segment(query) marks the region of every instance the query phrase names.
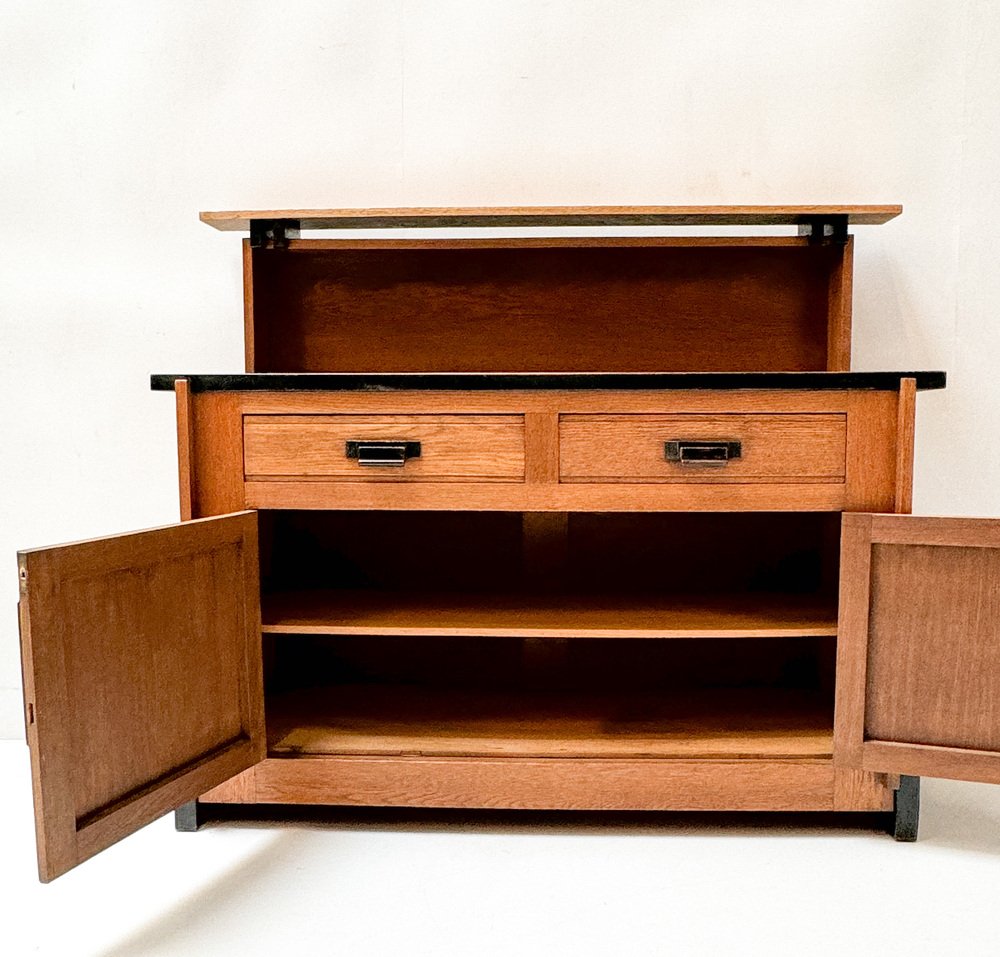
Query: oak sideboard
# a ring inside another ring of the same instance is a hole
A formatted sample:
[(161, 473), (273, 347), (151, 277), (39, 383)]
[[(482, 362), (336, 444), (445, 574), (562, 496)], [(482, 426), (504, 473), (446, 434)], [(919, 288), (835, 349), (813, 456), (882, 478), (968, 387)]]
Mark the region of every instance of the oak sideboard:
[[(1000, 521), (910, 516), (916, 393), (945, 386), (940, 371), (851, 372), (852, 227), (885, 224), (901, 211), (897, 206), (297, 210), (202, 213), (209, 226), (243, 233), (245, 372), (215, 375), (153, 374), (152, 388), (175, 394), (181, 522), (161, 528), (18, 554), (26, 732), (31, 751), (40, 878), (50, 880), (169, 810), (183, 830), (242, 805), (345, 805), (452, 808), (863, 812), (905, 841), (916, 838), (920, 775), (1000, 782)], [(466, 238), (435, 238), (441, 226), (464, 230)]]

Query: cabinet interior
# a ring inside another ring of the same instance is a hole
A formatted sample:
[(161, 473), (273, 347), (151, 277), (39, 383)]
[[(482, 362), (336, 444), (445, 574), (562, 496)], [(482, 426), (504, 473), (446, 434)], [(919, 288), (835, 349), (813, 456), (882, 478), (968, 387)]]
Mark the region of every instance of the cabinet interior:
[(270, 754), (494, 754), (530, 756), (830, 757), (839, 527), (835, 513), (573, 513), (333, 511), (260, 513), (268, 736)]
[(804, 371), (848, 367), (836, 343), (849, 326), (850, 246), (814, 244), (795, 237), (688, 238), (405, 241), (294, 240), (280, 253), (247, 247), (246, 268), (248, 372), (537, 372)]

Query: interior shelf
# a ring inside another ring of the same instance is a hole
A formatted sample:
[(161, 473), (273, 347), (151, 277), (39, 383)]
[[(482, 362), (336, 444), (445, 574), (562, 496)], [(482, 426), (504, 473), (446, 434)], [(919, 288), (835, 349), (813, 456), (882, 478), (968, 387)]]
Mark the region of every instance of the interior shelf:
[(816, 691), (769, 688), (727, 688), (663, 693), (504, 690), (475, 692), (408, 685), (344, 684), (275, 696), (268, 705), (269, 752), (274, 756), (315, 755), (385, 755), (549, 757), (765, 759), (829, 760), (832, 754), (832, 706)]
[(837, 626), (836, 600), (789, 594), (751, 593), (747, 594), (663, 596), (580, 594), (562, 595), (404, 592), (383, 589), (289, 591), (265, 596), (262, 611), (264, 633), (351, 635), (499, 636), (533, 638), (672, 638), (836, 636)]

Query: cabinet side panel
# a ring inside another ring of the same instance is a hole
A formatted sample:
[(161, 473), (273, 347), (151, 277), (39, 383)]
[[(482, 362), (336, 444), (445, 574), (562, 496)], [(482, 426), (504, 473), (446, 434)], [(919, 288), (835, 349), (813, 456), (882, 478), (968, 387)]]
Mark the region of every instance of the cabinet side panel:
[(218, 392), (197, 394), (192, 397), (193, 442), (192, 447), (192, 517), (198, 518), (225, 514), (242, 509), (244, 505), (242, 417), (242, 394)]
[(827, 370), (832, 371), (848, 371), (851, 367), (852, 337), (853, 257), (853, 237), (849, 237), (846, 244), (836, 248), (840, 255), (833, 253), (829, 280)]
[(242, 245), (242, 263), (243, 285), (245, 367), (247, 373), (255, 372), (254, 297), (254, 289), (253, 250), (248, 239), (244, 239)]
[(901, 380), (898, 398), (896, 456), (896, 483), (894, 511), (899, 514), (909, 514), (912, 510), (912, 499), (916, 386), (914, 378), (906, 378)]
[(895, 506), (897, 485), (897, 452), (898, 400), (896, 391), (853, 391), (847, 395), (848, 410), (846, 501), (844, 507), (846, 511), (891, 512)]
[(194, 442), (192, 400), (188, 380), (179, 378), (175, 383), (176, 417), (178, 452), (178, 470), (180, 517), (182, 521), (190, 520), (193, 516), (193, 460)]

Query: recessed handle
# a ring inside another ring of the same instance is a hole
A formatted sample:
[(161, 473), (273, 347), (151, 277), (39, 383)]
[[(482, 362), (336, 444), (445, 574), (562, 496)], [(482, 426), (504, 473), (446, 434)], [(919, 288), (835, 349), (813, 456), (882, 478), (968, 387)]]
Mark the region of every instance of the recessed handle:
[(419, 458), (421, 454), (421, 443), (417, 441), (387, 441), (347, 440), (346, 445), (346, 458), (357, 459), (359, 466), (382, 467), (403, 467), (408, 458)]
[(741, 458), (741, 441), (729, 441), (671, 440), (664, 443), (665, 460), (682, 464), (705, 465), (723, 465), (732, 459)]

